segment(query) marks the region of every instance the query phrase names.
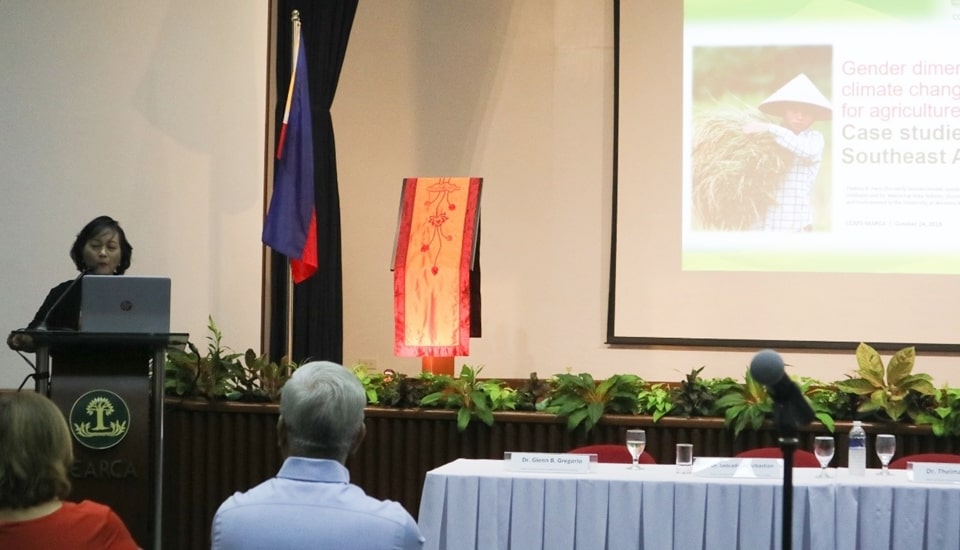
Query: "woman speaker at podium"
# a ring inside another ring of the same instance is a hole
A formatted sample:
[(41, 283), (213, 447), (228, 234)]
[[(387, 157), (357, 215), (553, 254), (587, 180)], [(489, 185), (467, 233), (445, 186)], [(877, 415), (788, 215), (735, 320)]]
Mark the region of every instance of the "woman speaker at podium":
[[(64, 282), (51, 289), (27, 328), (36, 330), (53, 329), (78, 329), (80, 302), (79, 281), (86, 274), (105, 275), (123, 275), (131, 264), (132, 248), (119, 222), (108, 216), (99, 216), (85, 225), (78, 234), (70, 250), (70, 256), (80, 274), (76, 278)], [(9, 347), (15, 350), (32, 351), (33, 343), (29, 335), (15, 332), (9, 335), (7, 341)]]

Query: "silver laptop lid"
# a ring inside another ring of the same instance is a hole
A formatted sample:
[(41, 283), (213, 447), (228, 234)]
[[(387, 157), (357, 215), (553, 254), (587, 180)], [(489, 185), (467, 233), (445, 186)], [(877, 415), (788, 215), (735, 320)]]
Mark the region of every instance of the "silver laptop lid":
[(171, 281), (168, 277), (96, 275), (85, 275), (81, 281), (81, 302), (79, 324), (80, 331), (87, 332), (122, 333), (169, 333), (170, 317), (170, 301)]

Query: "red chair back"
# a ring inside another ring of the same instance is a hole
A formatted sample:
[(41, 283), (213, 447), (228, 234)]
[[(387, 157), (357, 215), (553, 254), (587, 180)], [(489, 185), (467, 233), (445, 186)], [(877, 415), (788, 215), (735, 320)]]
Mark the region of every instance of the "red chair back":
[(903, 456), (892, 461), (889, 465), (889, 469), (906, 469), (908, 462), (948, 463), (960, 463), (960, 455), (948, 453), (921, 453), (917, 454)]
[[(572, 449), (567, 453), (582, 454), (597, 454), (598, 462), (603, 463), (617, 463), (632, 464), (632, 458), (627, 450), (625, 445), (605, 444), (596, 444)], [(642, 464), (656, 464), (655, 459), (648, 453), (644, 451), (637, 461)]]
[[(780, 447), (763, 447), (742, 451), (735, 456), (738, 458), (773, 458), (782, 459), (783, 455)], [(795, 449), (793, 457), (793, 461), (794, 467), (815, 468), (819, 468), (820, 465), (814, 453), (800, 449)]]

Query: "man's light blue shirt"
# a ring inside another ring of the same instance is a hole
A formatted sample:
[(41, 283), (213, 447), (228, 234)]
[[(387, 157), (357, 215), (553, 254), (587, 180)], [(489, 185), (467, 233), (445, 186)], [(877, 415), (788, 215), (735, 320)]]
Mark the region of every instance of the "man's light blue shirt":
[(301, 548), (351, 550), (420, 550), (423, 546), (424, 540), (415, 521), (399, 503), (379, 500), (365, 494), (361, 488), (349, 483), (349, 471), (338, 461), (297, 457), (288, 457), (276, 476), (245, 492), (237, 492), (222, 504), (214, 517), (211, 536), (213, 550), (252, 549), (296, 549)]

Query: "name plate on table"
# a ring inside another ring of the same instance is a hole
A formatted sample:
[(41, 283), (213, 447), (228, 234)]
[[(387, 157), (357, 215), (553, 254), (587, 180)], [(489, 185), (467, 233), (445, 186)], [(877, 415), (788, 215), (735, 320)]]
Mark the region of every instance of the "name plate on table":
[(547, 453), (515, 452), (505, 452), (504, 459), (508, 470), (512, 471), (535, 472), (585, 473), (592, 471), (591, 464), (597, 463), (597, 454)]
[(713, 457), (697, 457), (693, 465), (692, 474), (707, 477), (752, 478), (777, 478), (783, 476), (783, 460), (767, 458), (735, 458)]
[(908, 471), (908, 477), (914, 481), (921, 482), (949, 482), (956, 483), (960, 482), (960, 464), (946, 463), (934, 463), (912, 462), (907, 465), (912, 465)]

